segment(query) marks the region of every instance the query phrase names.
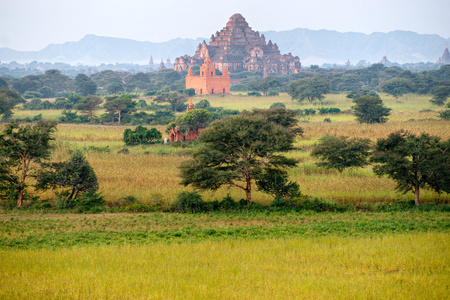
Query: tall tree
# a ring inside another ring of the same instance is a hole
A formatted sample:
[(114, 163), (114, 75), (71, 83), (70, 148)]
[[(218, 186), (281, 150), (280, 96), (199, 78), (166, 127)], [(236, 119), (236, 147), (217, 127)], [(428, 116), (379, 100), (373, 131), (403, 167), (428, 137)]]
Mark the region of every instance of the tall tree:
[(31, 176), (37, 176), (41, 168), (41, 164), (46, 160), (50, 158), (51, 142), (54, 139), (52, 135), (56, 128), (56, 122), (39, 122), (32, 124), (23, 125), (16, 122), (12, 122), (7, 124), (4, 130), (0, 135), (0, 164), (2, 184), (7, 186), (8, 193), (12, 193), (16, 196), (17, 202), (17, 206), (21, 208), (27, 186), (27, 179)]
[(445, 103), (445, 102), (450, 95), (450, 86), (437, 86), (432, 89), (433, 98), (429, 101), (432, 103), (439, 106), (443, 106)]
[(127, 115), (136, 110), (135, 105), (136, 107), (136, 102), (132, 100), (131, 96), (129, 95), (122, 95), (119, 97), (117, 96), (107, 97), (105, 102), (104, 107), (110, 114), (114, 116), (116, 114), (117, 114), (118, 122), (119, 126), (121, 124), (121, 120), (123, 116)]
[(97, 90), (97, 86), (94, 81), (84, 74), (78, 74), (75, 78), (75, 88), (76, 92), (82, 95), (82, 96), (93, 95), (95, 94)]
[(355, 167), (362, 167), (368, 164), (367, 160), (370, 154), (369, 152), (370, 148), (370, 139), (354, 138), (349, 139), (347, 136), (325, 135), (320, 140), (312, 149), (311, 156), (321, 159), (321, 161), (316, 165), (331, 169), (334, 168), (341, 172), (346, 168)]
[(316, 76), (317, 77), (312, 77), (300, 79), (296, 81), (290, 83), (287, 87), (288, 93), (292, 98), (293, 100), (297, 100), (300, 102), (304, 101), (306, 98), (310, 103), (316, 100), (321, 101), (325, 98), (324, 95), (329, 92), (330, 88), (329, 82), (324, 79), (320, 77)]
[(381, 86), (381, 90), (386, 93), (393, 95), (396, 98), (405, 94), (413, 91), (412, 83), (411, 80), (404, 78), (392, 78), (392, 79), (385, 81)]
[(270, 169), (275, 169), (283, 171), (287, 168), (295, 165), (297, 160), (285, 158), (281, 153), (292, 150), (295, 137), (291, 130), (270, 121), (262, 115), (246, 116), (239, 115), (216, 122), (202, 132), (200, 139), (205, 145), (193, 154), (193, 159), (181, 165), (181, 172), (182, 184), (191, 185), (200, 189), (216, 189), (223, 185), (228, 185), (236, 187), (245, 191), (248, 206), (252, 203), (252, 179), (261, 178), (262, 173)]
[(96, 110), (103, 101), (100, 97), (94, 95), (90, 95), (81, 99), (81, 101), (74, 107), (79, 110), (89, 115), (91, 124), (93, 121), (93, 114), (94, 110)]
[(414, 199), (416, 206), (420, 204), (419, 198), (420, 188), (428, 188), (440, 192), (450, 193), (450, 140), (441, 142), (439, 137), (433, 136), (423, 133), (419, 137), (404, 131), (401, 131), (390, 134), (387, 139), (379, 139), (374, 152), (370, 160), (376, 164), (373, 170), (378, 175), (386, 175), (397, 182), (397, 189), (404, 192), (413, 191), (415, 195)]
[(384, 106), (382, 101), (379, 97), (367, 96), (362, 96), (353, 100), (354, 106), (352, 108), (357, 119), (361, 123), (384, 123), (388, 120), (387, 118), (390, 114), (391, 109)]
[(12, 111), (17, 104), (23, 101), (19, 94), (16, 92), (12, 90), (5, 88), (1, 88), (0, 91), (0, 116), (3, 115), (2, 118), (4, 120), (9, 120), (9, 119), (13, 113), (12, 112)]

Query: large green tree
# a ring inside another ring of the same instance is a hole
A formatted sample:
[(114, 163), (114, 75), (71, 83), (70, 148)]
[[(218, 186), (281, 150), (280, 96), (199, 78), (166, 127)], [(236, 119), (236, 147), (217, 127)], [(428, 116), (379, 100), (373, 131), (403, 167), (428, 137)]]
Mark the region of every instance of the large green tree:
[(97, 90), (97, 86), (95, 82), (86, 75), (84, 74), (78, 74), (75, 78), (75, 88), (76, 92), (83, 96), (91, 95), (95, 94)]
[(9, 120), (9, 119), (13, 113), (12, 112), (12, 111), (16, 105), (22, 101), (22, 99), (18, 93), (12, 90), (5, 88), (1, 88), (0, 91), (0, 117), (1, 115), (3, 120)]
[(306, 98), (310, 103), (316, 100), (321, 101), (325, 98), (324, 94), (328, 93), (330, 89), (330, 85), (328, 81), (320, 77), (316, 76), (317, 77), (311, 77), (300, 79), (296, 81), (291, 82), (287, 87), (288, 93), (292, 98), (293, 100), (297, 100), (300, 102), (304, 101)]
[(250, 89), (263, 92), (264, 95), (267, 95), (270, 90), (277, 88), (282, 86), (282, 84), (278, 79), (269, 76), (263, 79), (258, 79), (254, 81), (249, 84)]
[(93, 120), (93, 113), (99, 106), (99, 105), (103, 103), (103, 99), (98, 96), (92, 95), (88, 95), (80, 100), (76, 105), (75, 108), (89, 115), (90, 121), (92, 124)]
[(311, 156), (319, 158), (321, 161), (316, 165), (331, 169), (336, 169), (341, 173), (345, 168), (356, 167), (362, 167), (368, 164), (367, 160), (370, 154), (369, 152), (370, 148), (370, 140), (361, 138), (350, 138), (346, 136), (324, 135), (312, 149)]
[(372, 155), (371, 160), (375, 165), (373, 170), (378, 175), (386, 175), (396, 181), (398, 190), (405, 192), (413, 191), (416, 206), (420, 204), (419, 198), (420, 188), (428, 188), (440, 192), (450, 193), (450, 140), (444, 141), (440, 141), (439, 137), (433, 136), (423, 133), (419, 136), (404, 131), (400, 131), (390, 134), (387, 138), (378, 140), (375, 150)]
[(429, 101), (432, 103), (439, 106), (443, 106), (445, 103), (445, 102), (450, 95), (450, 86), (437, 86), (432, 89), (433, 98)]
[(54, 140), (53, 133), (56, 129), (56, 123), (52, 122), (39, 122), (32, 124), (21, 124), (16, 122), (12, 122), (7, 124), (4, 130), (0, 134), (0, 172), (1, 186), (0, 191), (6, 199), (13, 197), (17, 199), (17, 206), (21, 208), (27, 186), (28, 177), (36, 177), (41, 170), (42, 163), (46, 160), (50, 158), (51, 145), (50, 141)]
[(392, 78), (392, 79), (385, 81), (381, 86), (381, 90), (386, 93), (393, 95), (396, 98), (405, 94), (413, 91), (413, 86), (412, 81), (406, 78)]
[(129, 95), (120, 95), (122, 96), (117, 96), (107, 97), (106, 100), (105, 104), (102, 106), (114, 117), (117, 113), (118, 124), (120, 125), (123, 116), (127, 115), (136, 110), (136, 102), (132, 101), (132, 97)]
[(56, 187), (69, 188), (68, 200), (76, 199), (80, 192), (93, 192), (97, 191), (99, 187), (96, 175), (93, 169), (81, 151), (74, 151), (71, 155), (69, 160), (64, 162), (54, 163), (51, 164), (49, 169), (38, 177), (38, 188)]
[(178, 127), (178, 130), (186, 136), (191, 130), (195, 132), (198, 141), (199, 135), (199, 129), (207, 126), (212, 120), (212, 116), (210, 112), (205, 109), (195, 109), (190, 111), (178, 117), (175, 122)]
[(235, 116), (213, 123), (210, 127), (203, 131), (200, 140), (205, 144), (193, 154), (193, 159), (180, 165), (182, 184), (191, 185), (200, 189), (216, 189), (223, 185), (229, 185), (245, 191), (247, 202), (250, 206), (252, 199), (252, 181), (261, 177), (263, 173), (271, 169), (283, 171), (288, 167), (296, 165), (296, 160), (284, 157), (281, 153), (292, 150), (295, 134), (289, 129), (270, 121), (260, 113), (250, 116)]
[(355, 104), (352, 108), (357, 119), (361, 123), (384, 123), (388, 120), (387, 118), (390, 114), (391, 109), (384, 106), (382, 101), (379, 97), (367, 96), (363, 96), (358, 98), (353, 99), (353, 103)]

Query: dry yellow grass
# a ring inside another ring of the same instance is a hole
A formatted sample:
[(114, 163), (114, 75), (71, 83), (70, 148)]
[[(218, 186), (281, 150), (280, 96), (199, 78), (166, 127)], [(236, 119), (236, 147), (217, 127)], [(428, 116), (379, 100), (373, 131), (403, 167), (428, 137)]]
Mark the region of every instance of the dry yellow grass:
[(442, 233), (418, 233), (368, 238), (336, 237), (273, 239), (248, 241), (244, 240), (173, 244), (157, 244), (142, 246), (110, 246), (31, 250), (0, 251), (0, 299), (7, 299), (447, 299), (450, 260), (449, 235)]

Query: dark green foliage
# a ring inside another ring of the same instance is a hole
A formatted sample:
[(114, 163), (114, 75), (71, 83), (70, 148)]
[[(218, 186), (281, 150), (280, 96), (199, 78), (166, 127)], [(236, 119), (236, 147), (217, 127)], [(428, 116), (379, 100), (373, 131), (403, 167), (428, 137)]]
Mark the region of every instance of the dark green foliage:
[(210, 107), (210, 102), (208, 100), (204, 99), (201, 100), (194, 106), (198, 109), (206, 109)]
[(319, 114), (337, 114), (341, 113), (341, 110), (338, 108), (332, 108), (320, 107), (322, 108), (318, 108), (319, 112)]
[[(229, 118), (213, 123), (210, 127), (203, 131), (200, 139), (205, 145), (194, 152), (193, 159), (182, 164), (181, 171), (182, 184), (187, 185), (191, 184), (195, 187), (201, 189), (216, 189), (223, 185), (229, 185), (245, 190), (248, 205), (251, 205), (251, 181), (268, 168), (283, 169), (296, 165), (296, 160), (283, 157), (280, 153), (292, 150), (295, 134), (298, 130), (295, 121), (288, 116), (271, 112), (265, 113), (261, 110), (252, 113), (248, 112), (244, 115)], [(275, 120), (279, 119), (279, 123), (268, 120), (267, 114)], [(287, 122), (286, 127), (279, 124)]]
[(12, 112), (15, 106), (23, 100), (18, 93), (12, 90), (5, 88), (1, 88), (0, 91), (0, 116), (2, 116), (2, 120), (6, 120), (5, 121), (9, 120), (13, 113)]
[(159, 103), (169, 103), (172, 111), (176, 112), (177, 111), (181, 111), (185, 108), (184, 104), (188, 101), (187, 100), (186, 94), (174, 92), (169, 93), (169, 92), (157, 96), (157, 97), (153, 99), (154, 102)]
[(254, 109), (250, 112), (248, 111), (244, 111), (240, 114), (243, 116), (260, 116), (267, 119), (269, 121), (281, 126), (286, 129), (287, 129), (296, 135), (303, 135), (303, 129), (298, 126), (297, 112), (293, 110), (282, 108), (284, 107), (275, 107), (277, 108), (263, 109)]
[(369, 152), (370, 148), (370, 139), (354, 138), (349, 139), (347, 136), (325, 135), (319, 141), (312, 149), (311, 156), (319, 158), (321, 161), (316, 165), (330, 169), (336, 169), (341, 173), (345, 168), (358, 167), (362, 167), (367, 165), (367, 160), (370, 154)]
[(16, 198), (18, 207), (22, 207), (22, 200), (26, 197), (27, 181), (28, 177), (38, 176), (42, 169), (42, 165), (46, 160), (50, 158), (51, 142), (53, 139), (53, 133), (56, 129), (56, 123), (52, 122), (39, 122), (24, 125), (16, 122), (7, 123), (4, 129), (0, 134), (0, 192), (1, 198), (6, 199)]
[(261, 97), (262, 96), (261, 93), (257, 92), (248, 92), (247, 95), (250, 96), (254, 96)]
[(353, 99), (358, 98), (364, 96), (366, 96), (379, 97), (377, 93), (373, 91), (365, 90), (353, 90), (345, 97)]
[(386, 93), (393, 95), (396, 99), (404, 94), (412, 92), (413, 90), (412, 82), (408, 79), (404, 78), (394, 78), (384, 82), (381, 86), (381, 90)]
[(43, 98), (50, 98), (54, 96), (54, 94), (53, 89), (47, 86), (43, 86), (40, 90), (39, 88), (39, 93), (41, 94)]
[(188, 97), (193, 97), (195, 94), (195, 89), (191, 88), (189, 89), (185, 89), (184, 92)]
[(433, 136), (423, 133), (419, 136), (403, 131), (391, 133), (387, 139), (379, 139), (374, 152), (370, 160), (376, 164), (373, 170), (378, 175), (386, 175), (396, 181), (398, 190), (405, 192), (414, 191), (416, 205), (420, 205), (419, 198), (419, 192), (420, 188), (426, 188), (434, 190), (437, 192), (450, 192), (450, 140), (441, 142), (439, 137)]
[(178, 130), (187, 136), (190, 131), (194, 131), (198, 140), (200, 128), (204, 128), (208, 126), (208, 125), (212, 120), (212, 115), (208, 110), (204, 109), (195, 109), (190, 111), (178, 117), (175, 121), (176, 125), (178, 126)]
[(270, 108), (275, 108), (279, 107), (286, 108), (285, 104), (280, 102), (276, 102), (272, 104), (271, 104)]
[(111, 82), (106, 86), (106, 90), (108, 94), (116, 94), (120, 93), (124, 91), (124, 86), (122, 82)]
[(84, 74), (78, 74), (75, 78), (75, 91), (81, 95), (84, 96), (93, 95), (95, 94), (97, 90), (97, 86), (94, 81)]
[(93, 114), (94, 110), (96, 110), (103, 101), (103, 99), (97, 96), (93, 95), (89, 95), (89, 96), (84, 97), (77, 103), (75, 107), (76, 109), (81, 111), (89, 116), (90, 122), (93, 123)]
[(391, 109), (384, 106), (382, 101), (379, 97), (365, 96), (353, 99), (354, 106), (352, 108), (357, 119), (361, 123), (384, 123), (388, 120), (387, 118), (390, 114)]
[(300, 102), (304, 101), (306, 98), (310, 103), (316, 100), (321, 101), (324, 99), (324, 94), (328, 93), (330, 89), (329, 83), (324, 79), (320, 77), (312, 77), (300, 79), (296, 81), (291, 82), (287, 87), (288, 93), (292, 98), (293, 100), (297, 100)]
[(432, 103), (439, 106), (443, 106), (445, 103), (445, 102), (450, 95), (450, 85), (446, 85), (448, 86), (438, 86), (432, 89), (433, 98), (429, 101)]
[(450, 120), (450, 103), (447, 104), (447, 109), (440, 112), (439, 115), (439, 116), (441, 119)]
[(259, 190), (272, 195), (276, 198), (280, 198), (284, 199), (289, 198), (300, 196), (301, 194), (299, 185), (295, 182), (289, 181), (288, 176), (286, 171), (274, 168), (268, 168), (256, 176), (256, 184)]
[(272, 90), (282, 86), (282, 83), (277, 79), (273, 77), (269, 76), (268, 77), (261, 79), (257, 79), (253, 81), (249, 84), (249, 88), (252, 90), (257, 91), (261, 91), (266, 96), (270, 90)]
[(184, 212), (193, 213), (204, 212), (206, 207), (205, 204), (202, 199), (201, 195), (197, 192), (182, 192), (177, 195), (177, 199), (173, 202), (171, 206), (174, 211), (179, 212)]
[(79, 151), (75, 151), (71, 154), (70, 161), (58, 163), (53, 163), (48, 171), (42, 174), (38, 178), (38, 188), (59, 187), (68, 188), (70, 189), (70, 193), (67, 198), (69, 200), (76, 199), (79, 193), (90, 192), (95, 192), (98, 188), (98, 184), (96, 175), (93, 169), (82, 153)]
[(303, 110), (303, 113), (306, 115), (315, 115), (316, 113), (316, 111), (314, 109), (310, 108), (311, 109), (307, 109)]
[(38, 92), (34, 91), (28, 91), (23, 94), (23, 98), (27, 99), (38, 98), (42, 98), (42, 94)]
[(39, 98), (33, 98), (28, 102), (23, 105), (23, 108), (29, 110), (38, 110), (42, 109), (42, 100)]
[(69, 123), (67, 124), (76, 123), (85, 123), (89, 122), (89, 117), (86, 115), (78, 115), (76, 111), (74, 112), (73, 112), (70, 110), (67, 111), (65, 110), (62, 111), (62, 115), (59, 119), (59, 122), (62, 123)]
[(103, 106), (111, 116), (112, 122), (116, 119), (118, 120), (118, 124), (121, 124), (122, 117), (126, 116), (137, 110), (136, 109), (136, 102), (132, 101), (132, 97), (129, 95), (122, 95), (116, 96), (106, 97), (106, 101)]
[(130, 129), (126, 129), (124, 132), (124, 135), (123, 139), (126, 145), (131, 146), (131, 145), (146, 144), (151, 144), (161, 139), (162, 138), (162, 134), (155, 128), (148, 129), (140, 125), (136, 127), (134, 131)]

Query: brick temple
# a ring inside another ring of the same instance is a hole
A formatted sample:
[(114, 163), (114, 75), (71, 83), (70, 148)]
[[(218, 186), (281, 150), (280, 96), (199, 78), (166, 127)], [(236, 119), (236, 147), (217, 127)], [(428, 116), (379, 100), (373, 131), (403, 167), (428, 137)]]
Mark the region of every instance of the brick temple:
[(212, 63), (207, 50), (206, 57), (204, 63), (200, 68), (200, 76), (194, 76), (193, 72), (191, 67), (189, 65), (189, 70), (186, 79), (186, 90), (191, 88), (195, 89), (197, 95), (208, 94), (230, 94), (230, 77), (227, 70), (227, 67), (224, 67), (222, 75), (216, 75), (216, 69)]
[[(186, 136), (182, 133), (178, 131), (178, 126), (176, 126), (171, 129), (169, 133), (169, 138), (170, 142), (185, 141), (192, 141), (197, 140), (197, 135), (194, 130), (190, 130)], [(190, 98), (190, 102), (186, 110), (186, 113), (190, 111), (195, 109), (195, 108), (192, 102), (192, 98)], [(200, 129), (199, 127), (199, 133), (205, 129), (205, 127), (201, 127)]]
[(265, 75), (269, 73), (282, 74), (298, 73), (301, 68), (300, 58), (291, 54), (281, 54), (276, 43), (270, 41), (266, 42), (264, 35), (251, 29), (242, 14), (234, 14), (223, 29), (211, 36), (208, 46), (205, 41), (198, 46), (194, 56), (185, 55), (175, 59), (174, 69), (178, 71), (186, 70), (195, 65), (201, 65), (208, 54), (214, 68), (223, 71), (226, 69), (230, 72), (243, 71), (260, 71)]

